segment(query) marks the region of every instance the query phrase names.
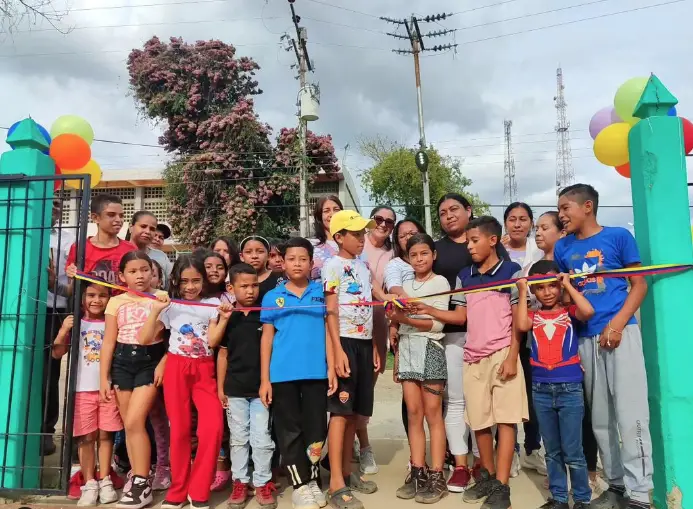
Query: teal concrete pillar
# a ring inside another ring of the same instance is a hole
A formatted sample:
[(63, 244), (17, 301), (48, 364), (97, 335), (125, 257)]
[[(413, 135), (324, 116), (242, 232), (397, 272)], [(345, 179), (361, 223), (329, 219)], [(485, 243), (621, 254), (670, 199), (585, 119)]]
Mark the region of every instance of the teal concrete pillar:
[[(6, 141), (15, 149), (4, 153), (0, 158), (0, 487), (7, 489), (38, 489), (40, 463), (39, 450), (42, 421), (42, 384), (44, 334), (48, 280), (46, 269), (49, 263), (49, 243), (53, 188), (53, 181), (32, 181), (31, 177), (55, 174), (55, 167), (50, 157), (42, 153), (48, 146), (34, 120), (24, 119)], [(26, 175), (25, 179), (9, 177), (18, 174)]]
[[(691, 291), (693, 287), (693, 270), (681, 273), (651, 277), (648, 294), (641, 309), (643, 344), (649, 385), (650, 427), (653, 444), (654, 484), (654, 504), (657, 509), (674, 508), (693, 509), (693, 383), (690, 378), (693, 349), (693, 330), (687, 320), (691, 312)], [(629, 132), (629, 142), (635, 234), (644, 265), (674, 264), (693, 264), (693, 257), (686, 167), (681, 119), (667, 116), (668, 110), (678, 102), (656, 76), (652, 75), (633, 114), (641, 119)]]

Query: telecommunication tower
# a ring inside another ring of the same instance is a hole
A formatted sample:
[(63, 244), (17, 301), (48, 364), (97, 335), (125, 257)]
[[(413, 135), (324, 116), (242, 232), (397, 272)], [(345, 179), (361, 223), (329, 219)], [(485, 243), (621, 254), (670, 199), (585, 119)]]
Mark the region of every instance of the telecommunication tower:
[(556, 165), (556, 191), (558, 195), (562, 189), (570, 185), (574, 182), (574, 172), (572, 162), (572, 154), (570, 142), (570, 134), (569, 130), (570, 124), (567, 118), (567, 106), (564, 95), (564, 88), (562, 68), (560, 67), (556, 71), (557, 81), (557, 93), (554, 99), (557, 112), (557, 122), (555, 129), (557, 136)]
[(514, 157), (512, 147), (512, 136), (511, 134), (512, 120), (504, 120), (505, 146), (504, 175), (504, 204), (509, 205), (517, 200), (517, 188)]

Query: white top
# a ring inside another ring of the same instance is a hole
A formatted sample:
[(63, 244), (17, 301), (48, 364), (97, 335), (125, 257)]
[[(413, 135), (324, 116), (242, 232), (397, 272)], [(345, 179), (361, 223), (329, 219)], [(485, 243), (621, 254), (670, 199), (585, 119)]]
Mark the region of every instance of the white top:
[(104, 337), (105, 329), (105, 321), (94, 321), (82, 319), (80, 325), (80, 339), (78, 344), (80, 349), (80, 353), (78, 358), (76, 392), (85, 392), (98, 391), (100, 388), (100, 352)]
[[(50, 241), (51, 255), (59, 286), (68, 285), (68, 280), (65, 271), (67, 258), (71, 247), (76, 241), (75, 235), (67, 229), (61, 229), (60, 231), (52, 230), (50, 236)], [(47, 296), (48, 309), (66, 309), (68, 306), (67, 298), (59, 295), (56, 297), (50, 290), (53, 288), (49, 288)]]
[[(412, 279), (405, 281), (403, 287), (406, 294), (410, 297), (419, 297), (449, 291), (450, 287), (446, 278), (440, 275), (434, 275), (432, 278), (424, 282), (419, 282), (412, 278)], [(433, 320), (432, 330), (423, 332), (416, 328), (402, 323), (399, 328), (399, 334), (404, 335), (413, 334), (427, 337), (436, 340), (442, 340), (444, 336), (443, 329), (444, 324), (437, 320)], [(449, 310), (450, 295), (430, 297), (420, 301), (440, 310)], [(411, 315), (412, 318), (427, 319), (431, 319), (430, 315)]]
[(359, 259), (346, 259), (339, 256), (333, 256), (324, 263), (321, 275), (325, 292), (338, 294), (340, 336), (366, 340), (371, 340), (373, 332), (373, 306), (365, 306), (343, 305), (359, 302), (368, 302), (372, 300), (372, 276), (367, 264)]
[(389, 261), (385, 268), (384, 275), (384, 285), (389, 293), (393, 287), (403, 287), (405, 281), (413, 280), (415, 276), (414, 271), (410, 264), (398, 257)]
[[(187, 357), (196, 358), (212, 356), (214, 351), (209, 347), (208, 332), (210, 321), (218, 319), (218, 307), (194, 306), (177, 303), (172, 303), (159, 315), (159, 320), (171, 333), (169, 344), (169, 353)], [(220, 305), (220, 300), (216, 298), (200, 299), (200, 303), (214, 304), (216, 306)]]

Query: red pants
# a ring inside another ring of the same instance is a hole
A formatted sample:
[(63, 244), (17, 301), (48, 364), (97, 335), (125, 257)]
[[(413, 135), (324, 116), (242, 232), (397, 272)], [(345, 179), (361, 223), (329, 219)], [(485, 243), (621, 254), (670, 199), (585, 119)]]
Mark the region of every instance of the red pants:
[[(171, 502), (184, 502), (188, 496), (194, 501), (204, 502), (209, 500), (210, 488), (214, 478), (223, 433), (223, 411), (218, 398), (213, 357), (195, 359), (168, 353), (164, 376), (164, 398), (170, 422), (170, 463), (172, 483), (165, 498)], [(195, 460), (191, 467), (191, 400), (197, 410), (198, 414), (197, 436), (198, 444)]]

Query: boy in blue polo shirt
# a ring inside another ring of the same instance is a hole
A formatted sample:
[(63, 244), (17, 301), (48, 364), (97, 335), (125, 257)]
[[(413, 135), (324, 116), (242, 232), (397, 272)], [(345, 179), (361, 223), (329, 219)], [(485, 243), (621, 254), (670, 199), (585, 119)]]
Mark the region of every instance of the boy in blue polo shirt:
[(649, 492), (652, 488), (652, 448), (649, 427), (648, 393), (641, 334), (634, 315), (647, 293), (647, 283), (643, 276), (630, 277), (630, 290), (626, 278), (603, 278), (589, 275), (596, 272), (640, 265), (640, 257), (635, 240), (627, 229), (616, 227), (603, 227), (597, 223), (598, 193), (593, 187), (585, 184), (576, 184), (561, 190), (558, 203), (559, 215), (568, 235), (555, 244), (554, 257), (561, 271), (585, 274), (584, 278), (577, 280), (577, 287), (592, 305), (595, 311), (594, 316), (583, 326), (579, 327), (579, 351), (584, 372), (586, 396), (591, 410), (593, 430), (600, 450), (605, 475), (611, 487), (591, 504), (597, 509), (623, 508), (641, 509), (650, 507)]
[(319, 462), (327, 434), (327, 399), (336, 389), (336, 378), (334, 373), (331, 344), (325, 328), (325, 302), (322, 284), (309, 280), (312, 267), (313, 246), (307, 239), (293, 238), (286, 243), (283, 251), (287, 281), (267, 293), (262, 300), (262, 307), (286, 309), (263, 309), (260, 319), (263, 324), (261, 344), (261, 375), (260, 398), (266, 407), (272, 406), (275, 430), (279, 449), (287, 470), (287, 476), (293, 485), (292, 504), (295, 509), (313, 509), (327, 505), (325, 496), (317, 483), (319, 475)]

